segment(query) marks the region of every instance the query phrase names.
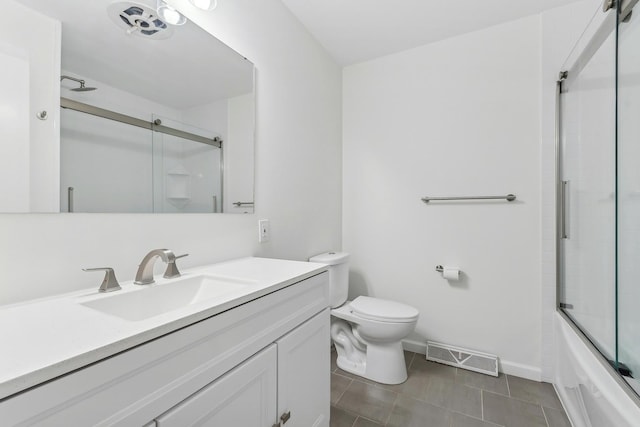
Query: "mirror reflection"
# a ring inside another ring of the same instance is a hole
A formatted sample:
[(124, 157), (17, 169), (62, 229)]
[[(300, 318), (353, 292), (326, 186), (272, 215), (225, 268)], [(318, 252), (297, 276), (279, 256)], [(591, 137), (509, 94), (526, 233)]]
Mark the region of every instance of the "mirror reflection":
[[(31, 198), (29, 208), (0, 205), (1, 211), (122, 212), (235, 212), (240, 213), (253, 212), (253, 175), (254, 67), (250, 62), (190, 21), (182, 25), (171, 25), (160, 19), (155, 9), (155, 0), (118, 1), (104, 0), (17, 0), (21, 4), (51, 20), (61, 22), (61, 48), (59, 52), (46, 52), (28, 45), (29, 56), (51, 54), (59, 56), (59, 68), (50, 70), (59, 86), (59, 121), (59, 167), (55, 178), (38, 175), (32, 159), (30, 163)], [(35, 200), (33, 186), (39, 181), (53, 179), (57, 186), (48, 185), (54, 209), (33, 209), (42, 205)], [(30, 99), (31, 122), (51, 120), (53, 115), (38, 118), (36, 101)], [(27, 57), (30, 76), (28, 83), (33, 86), (34, 72), (44, 73), (46, 69), (34, 70), (35, 63)], [(38, 143), (31, 134), (30, 155), (37, 153)]]

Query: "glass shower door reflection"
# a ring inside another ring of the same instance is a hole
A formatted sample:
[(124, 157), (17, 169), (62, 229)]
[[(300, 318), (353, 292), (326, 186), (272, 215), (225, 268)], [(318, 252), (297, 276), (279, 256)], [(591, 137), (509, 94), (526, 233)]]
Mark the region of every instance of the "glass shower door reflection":
[(222, 212), (222, 148), (207, 143), (194, 140), (193, 136), (208, 140), (212, 142), (215, 137), (220, 138), (212, 132), (169, 119), (154, 115), (153, 121), (180, 131), (185, 131), (185, 135), (176, 135), (157, 132), (153, 132), (153, 202), (154, 212), (171, 213), (181, 212), (186, 213), (207, 213)]
[(60, 138), (61, 185), (60, 192), (61, 212), (104, 213), (149, 213), (153, 212), (152, 191), (151, 136), (149, 130), (86, 113), (62, 108), (61, 113)]

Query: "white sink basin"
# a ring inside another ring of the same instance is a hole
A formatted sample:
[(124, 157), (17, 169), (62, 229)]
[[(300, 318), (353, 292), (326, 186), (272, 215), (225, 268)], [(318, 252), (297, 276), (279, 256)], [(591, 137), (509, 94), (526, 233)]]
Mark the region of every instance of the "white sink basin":
[(215, 298), (227, 299), (246, 292), (248, 287), (257, 283), (256, 281), (203, 274), (194, 276), (168, 280), (160, 284), (146, 285), (133, 285), (139, 288), (128, 292), (117, 291), (93, 300), (81, 303), (83, 306), (130, 321), (140, 321), (191, 305)]

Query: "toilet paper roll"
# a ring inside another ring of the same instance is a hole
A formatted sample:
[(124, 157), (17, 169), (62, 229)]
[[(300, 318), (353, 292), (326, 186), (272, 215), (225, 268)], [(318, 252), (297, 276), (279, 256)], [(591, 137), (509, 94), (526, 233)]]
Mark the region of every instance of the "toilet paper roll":
[(442, 273), (444, 279), (452, 281), (458, 281), (460, 278), (460, 270), (455, 267), (451, 267), (445, 266)]

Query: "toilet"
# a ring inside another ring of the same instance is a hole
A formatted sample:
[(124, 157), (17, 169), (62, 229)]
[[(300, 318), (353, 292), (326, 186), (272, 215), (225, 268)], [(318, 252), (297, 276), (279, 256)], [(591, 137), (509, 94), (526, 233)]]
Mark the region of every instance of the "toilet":
[(347, 372), (384, 384), (399, 384), (408, 379), (401, 340), (410, 334), (415, 328), (419, 315), (417, 308), (397, 302), (365, 296), (360, 296), (351, 301), (347, 301), (349, 257), (349, 253), (329, 252), (310, 257), (309, 261), (328, 265), (329, 271), (331, 315), (331, 338), (337, 350), (337, 366)]

